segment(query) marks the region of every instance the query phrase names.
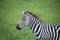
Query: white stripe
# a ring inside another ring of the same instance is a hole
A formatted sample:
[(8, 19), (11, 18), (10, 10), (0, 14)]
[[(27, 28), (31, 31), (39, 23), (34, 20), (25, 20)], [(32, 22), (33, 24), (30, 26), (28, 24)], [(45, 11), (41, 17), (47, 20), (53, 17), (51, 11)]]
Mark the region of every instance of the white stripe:
[(38, 23), (35, 28), (34, 32), (36, 32), (36, 30), (39, 25)]
[[(42, 31), (41, 25), (42, 27), (42, 25), (41, 23), (39, 30), (36, 34), (38, 34), (40, 32), (39, 36), (35, 38), (40, 38)], [(40, 28), (41, 29), (41, 33), (40, 30)]]
[(36, 21), (33, 25), (31, 30), (33, 31), (34, 25), (35, 27)]
[(40, 35), (37, 37), (36, 36), (37, 39), (40, 38), (42, 31), (41, 29)]
[(41, 23), (37, 33), (35, 33), (36, 35), (40, 32), (42, 24), (41, 26)]
[(55, 32), (54, 27), (52, 24), (54, 36), (53, 39), (54, 40), (55, 36)]
[(57, 40), (58, 36), (58, 32), (60, 29), (60, 28), (58, 28), (57, 33), (56, 40)]
[(52, 36), (51, 27), (49, 23), (49, 29), (51, 33), (51, 38)]
[(56, 28), (57, 30), (57, 26), (60, 26), (58, 25), (60, 24), (56, 25), (55, 29)]
[(47, 24), (47, 31), (50, 36), (49, 30), (48, 32), (48, 28), (49, 26)]

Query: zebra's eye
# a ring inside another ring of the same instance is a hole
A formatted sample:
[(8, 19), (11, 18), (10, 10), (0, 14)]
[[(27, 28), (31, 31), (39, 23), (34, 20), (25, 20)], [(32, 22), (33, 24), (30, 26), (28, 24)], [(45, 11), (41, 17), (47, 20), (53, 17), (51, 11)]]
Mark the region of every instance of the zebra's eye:
[(23, 20), (26, 20), (26, 18), (23, 18)]

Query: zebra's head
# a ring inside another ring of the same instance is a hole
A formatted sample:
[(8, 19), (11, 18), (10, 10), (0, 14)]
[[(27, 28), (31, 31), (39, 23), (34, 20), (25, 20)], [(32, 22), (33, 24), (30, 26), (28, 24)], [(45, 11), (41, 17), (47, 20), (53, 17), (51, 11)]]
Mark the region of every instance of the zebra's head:
[(20, 29), (26, 26), (28, 26), (29, 22), (29, 14), (30, 16), (29, 11), (23, 11), (23, 15), (21, 19), (16, 26), (17, 29)]

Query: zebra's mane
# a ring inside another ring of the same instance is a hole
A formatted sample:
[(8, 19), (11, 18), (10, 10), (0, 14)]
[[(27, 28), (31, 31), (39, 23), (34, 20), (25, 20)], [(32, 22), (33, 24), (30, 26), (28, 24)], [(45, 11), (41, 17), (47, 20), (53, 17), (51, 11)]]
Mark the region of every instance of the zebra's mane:
[(31, 12), (27, 11), (28, 13), (38, 19), (38, 20), (43, 22), (38, 16)]
[(28, 13), (33, 16), (38, 19), (40, 18), (31, 12)]

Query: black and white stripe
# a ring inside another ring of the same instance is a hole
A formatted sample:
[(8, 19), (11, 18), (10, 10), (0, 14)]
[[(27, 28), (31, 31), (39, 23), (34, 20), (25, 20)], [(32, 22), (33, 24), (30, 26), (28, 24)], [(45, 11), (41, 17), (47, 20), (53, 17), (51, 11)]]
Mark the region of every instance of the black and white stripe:
[[(32, 32), (34, 33), (36, 40), (60, 40), (60, 24), (48, 24), (44, 23), (44, 22), (33, 14), (30, 12), (29, 11), (25, 12), (26, 14), (26, 16), (28, 12), (29, 16), (29, 23), (28, 25)], [(28, 17), (28, 16), (27, 16), (27, 17)]]
[(60, 24), (55, 24), (57, 25), (53, 24), (47, 24), (43, 22), (34, 15), (31, 14), (31, 18), (29, 22), (29, 26), (32, 31), (34, 34), (36, 38), (36, 39), (41, 40), (60, 40), (59, 37), (60, 39)]

